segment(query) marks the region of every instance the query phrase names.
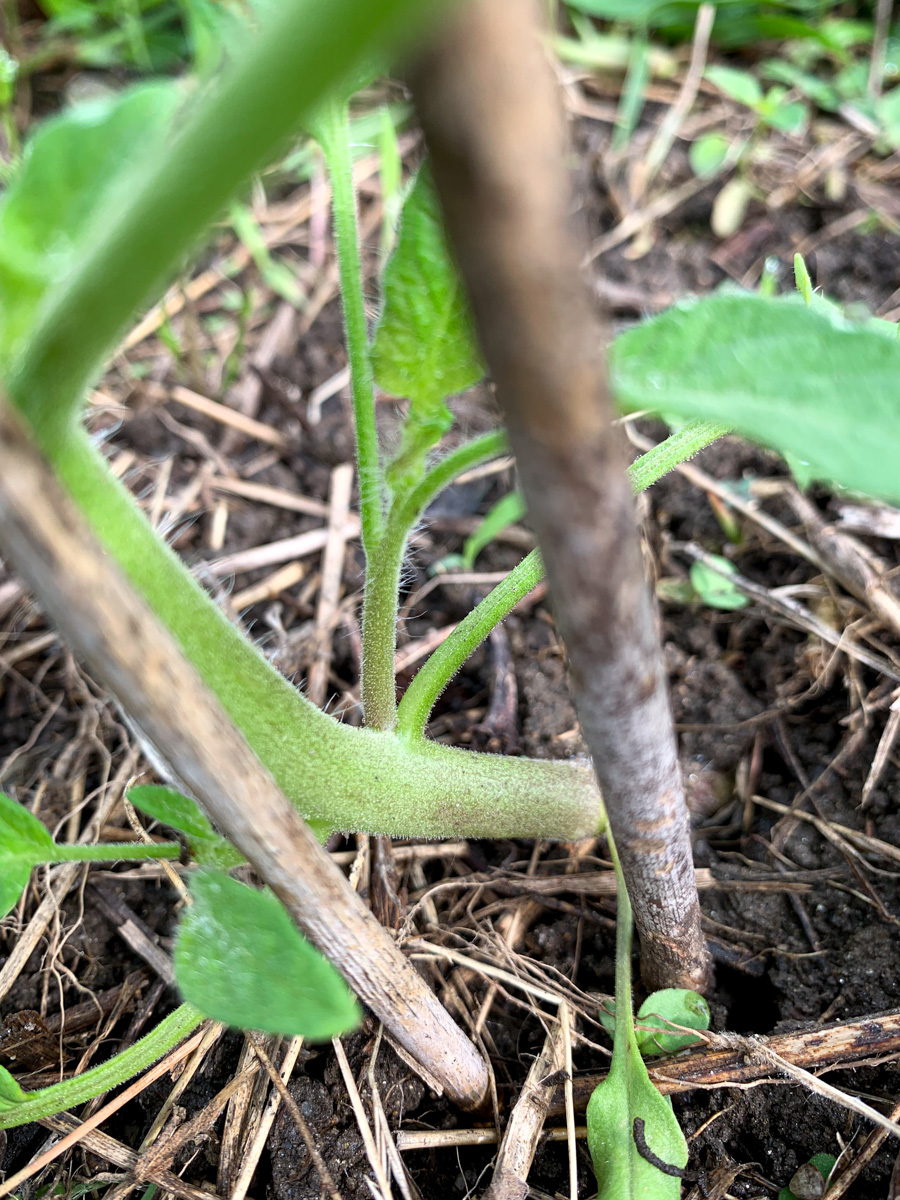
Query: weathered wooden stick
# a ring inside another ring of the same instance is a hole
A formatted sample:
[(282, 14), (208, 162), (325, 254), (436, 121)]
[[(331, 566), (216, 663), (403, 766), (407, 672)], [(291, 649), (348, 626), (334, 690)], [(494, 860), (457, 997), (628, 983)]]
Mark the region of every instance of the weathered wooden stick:
[(569, 229), (571, 198), (565, 157), (566, 138), (555, 84), (531, 0), (471, 0), (459, 7), (412, 71), (412, 85), (450, 235), (473, 306), (478, 331), (518, 461), (530, 515), (544, 557), (558, 621), (569, 652), (574, 693), (631, 896), (648, 986), (704, 986), (710, 962), (700, 928), (688, 823), (654, 605), (644, 579), (636, 520), (607, 380), (604, 351), (605, 331), (592, 309), (578, 266), (582, 255)]
[(99, 543), (30, 440), (16, 411), (0, 396), (0, 548), (28, 583), (65, 638), (200, 802), (210, 819), (246, 856), (259, 875), (280, 898), (301, 930), (331, 959), (363, 1001), (414, 1059), (419, 1060), (455, 1101), (468, 1108), (480, 1105), (489, 1083), (484, 1062), (380, 924), (365, 907), (294, 807), (290, 804), (164, 626), (155, 617)]

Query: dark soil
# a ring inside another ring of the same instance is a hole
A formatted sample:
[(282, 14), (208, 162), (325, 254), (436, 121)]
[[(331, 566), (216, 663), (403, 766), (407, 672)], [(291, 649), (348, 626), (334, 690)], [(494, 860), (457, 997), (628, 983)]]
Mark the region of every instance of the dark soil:
[[(810, 881), (805, 893), (705, 890), (701, 901), (718, 970), (711, 1002), (715, 1030), (767, 1034), (900, 1009), (900, 884), (889, 863), (851, 858), (803, 822), (790, 825), (747, 799), (751, 793), (789, 805), (803, 792), (805, 809), (896, 846), (899, 834), (897, 761), (892, 758), (864, 813), (859, 798), (893, 699), (890, 682), (751, 607), (735, 612), (662, 603), (663, 635), (695, 826), (696, 862), (722, 881), (748, 881), (780, 871)], [(330, 468), (352, 456), (346, 397), (327, 401), (319, 425), (301, 426), (296, 401), (343, 366), (338, 307), (332, 302), (299, 346), (267, 369), (257, 418), (297, 434), (293, 447), (273, 454), (195, 414), (158, 404), (149, 385), (117, 366), (107, 387), (129, 410), (94, 422), (107, 431), (110, 457), (132, 451), (127, 482), (139, 496), (153, 492), (161, 462), (174, 458), (168, 496), (178, 496), (220, 451), (240, 476), (326, 500)], [(74, 889), (1, 1005), (7, 1027), (24, 1011), (36, 1012), (50, 1032), (29, 1059), (25, 1087), (48, 1081), (62, 1044), (67, 1070), (93, 1045), (95, 1062), (133, 1036), (136, 1011), (153, 1023), (176, 1003), (117, 934), (118, 923), (98, 907), (91, 890)], [(0, 784), (38, 809), (52, 829), (105, 786), (124, 760), (130, 740), (118, 717), (56, 643), (4, 666), (0, 715)], [(701, 1181), (732, 1165), (745, 1164), (728, 1191), (735, 1196), (774, 1195), (812, 1154), (858, 1145), (870, 1130), (861, 1119), (793, 1082), (699, 1092), (674, 1100)], [(545, 599), (505, 623), (516, 686), (513, 733), (484, 727), (498, 681), (501, 649), (482, 647), (443, 697), (431, 727), (434, 737), (483, 748), (497, 741), (537, 757), (569, 758), (585, 752), (566, 685), (565, 655)], [(635, 260), (622, 245), (593, 265), (598, 281), (626, 285), (645, 300), (707, 290), (728, 276), (745, 280), (773, 254), (787, 267), (796, 244), (824, 229), (841, 212), (812, 196), (774, 212), (755, 202), (739, 234), (722, 245), (708, 233), (713, 187), (658, 223), (650, 251)], [(733, 559), (743, 573), (766, 588), (821, 583), (808, 563), (742, 520), (739, 544), (730, 543), (707, 496), (676, 475), (653, 487), (645, 517), (647, 555), (657, 576), (686, 579), (689, 563), (677, 546), (689, 539)], [(609, 993), (613, 987), (614, 905), (563, 893), (544, 898), (516, 949), (587, 991)], [(304, 1053), (290, 1087), (343, 1196), (369, 1196), (364, 1146), (330, 1047)], [(821, 242), (813, 266), (832, 295), (876, 309), (890, 301), (900, 275), (900, 236), (877, 228)], [(191, 564), (312, 528), (319, 519), (234, 499), (223, 546), (210, 549), (210, 493), (201, 486), (197, 506), (180, 513), (168, 536)], [(427, 564), (460, 548), (468, 520), (491, 504), (511, 482), (494, 478), (450, 490), (419, 537), (404, 581), (408, 600), (427, 582)], [(500, 993), (484, 1026), (504, 1118), (545, 1035), (537, 1019), (511, 996)], [(489, 1113), (474, 1121), (437, 1098), (382, 1044), (374, 1073), (391, 1127), (449, 1129), (492, 1124)], [(247, 612), (245, 626), (301, 684), (316, 596), (301, 584)], [(424, 1200), (476, 1194), (485, 1187), (494, 1150), (487, 1146), (407, 1152), (404, 1160)], [(282, 1111), (249, 1194), (287, 1200), (319, 1197), (319, 1181), (295, 1126)], [(164, 950), (169, 948), (178, 903), (163, 874), (155, 871), (96, 871), (89, 877), (128, 906)], [(471, 844), (457, 862), (426, 861), (424, 878), (403, 877), (401, 895), (442, 879), (559, 860), (572, 848), (505, 842)], [(489, 885), (440, 893), (436, 938), (463, 949), (486, 944), (508, 892)], [(697, 459), (704, 470), (722, 480), (782, 478), (785, 467), (774, 457), (728, 438)], [(412, 606), (401, 636), (405, 643), (462, 617), (476, 598), (470, 587), (444, 586)], [(179, 1102), (187, 1117), (199, 1110), (234, 1073), (242, 1039), (231, 1033), (221, 1040)], [(134, 992), (114, 1019), (61, 1035), (53, 1017), (137, 973)], [(887, 1110), (900, 1099), (900, 1068), (889, 1063), (831, 1073), (828, 1081)], [(164, 1079), (118, 1113), (104, 1128), (129, 1146), (138, 1146), (171, 1085)], [(359, 675), (353, 617), (336, 634), (331, 686), (348, 720), (358, 719), (351, 696)], [(539, 1149), (529, 1182), (540, 1194), (569, 1194), (565, 1147), (551, 1143)], [(21, 598), (5, 612), (6, 652), (45, 631), (32, 605)], [(175, 1162), (190, 1183), (214, 1186), (218, 1151), (213, 1137)], [(851, 1194), (863, 1200), (884, 1197), (897, 1147), (886, 1143)], [(47, 1131), (29, 1127), (11, 1133), (3, 1170), (16, 1171), (43, 1142)], [(583, 210), (594, 235), (613, 224), (602, 183), (591, 175)], [(368, 1025), (346, 1045), (364, 1100), (375, 1031)], [(460, 403), (458, 416), (467, 433), (492, 425), (490, 398), (483, 392)], [(522, 549), (498, 541), (479, 558), (479, 570), (502, 571), (518, 560)], [(151, 381), (172, 378), (172, 359), (156, 342), (140, 348)], [(344, 593), (357, 594), (363, 574), (356, 545), (348, 552)], [(62, 1179), (85, 1179), (108, 1166), (75, 1156)], [(463, 1007), (477, 1013), (488, 981), (469, 974)], [(0, 1027), (0, 1061), (20, 1073), (25, 1060)], [(21, 926), (12, 918), (0, 930), (0, 968), (15, 944)], [(575, 1059), (579, 1073), (602, 1068), (601, 1054), (579, 1043)], [(584, 126), (586, 174), (604, 135)], [(585, 1150), (581, 1149), (581, 1197), (595, 1190)], [(636, 319), (642, 304), (614, 302), (618, 320)], [(843, 606), (823, 589), (817, 603), (839, 620)], [(892, 565), (899, 562), (894, 543), (871, 542)], [(796, 523), (775, 498), (765, 507), (787, 525)], [(388, 440), (397, 421), (390, 405), (381, 406)], [(897, 643), (883, 628), (875, 634), (890, 652)], [(127, 830), (120, 807), (108, 823)], [(268, 572), (241, 575), (243, 588)], [(188, 442), (184, 427), (203, 436)]]

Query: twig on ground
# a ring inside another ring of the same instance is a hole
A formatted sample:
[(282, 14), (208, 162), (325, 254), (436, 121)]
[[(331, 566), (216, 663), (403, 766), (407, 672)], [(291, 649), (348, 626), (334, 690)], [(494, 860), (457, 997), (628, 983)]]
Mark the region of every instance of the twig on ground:
[(259, 1059), (270, 1079), (280, 1099), (285, 1106), (298, 1129), (321, 1181), (322, 1187), (328, 1194), (330, 1200), (342, 1200), (330, 1172), (317, 1146), (311, 1130), (302, 1113), (299, 1106), (266, 1053), (258, 1038), (247, 1035)]
[[(548, 1031), (542, 1050), (534, 1060), (508, 1120), (496, 1159), (492, 1181), (483, 1200), (520, 1200), (528, 1195), (527, 1178), (535, 1154), (554, 1089), (554, 1082), (545, 1083), (564, 1067), (565, 1057), (563, 1022), (556, 1022)], [(400, 1149), (414, 1149), (401, 1133), (397, 1140)], [(492, 1138), (496, 1138), (495, 1131), (486, 1131)]]
[(391, 1190), (382, 1159), (378, 1152), (363, 1104), (341, 1040), (336, 1037), (331, 1040), (335, 1054), (366, 1152), (367, 1159), (375, 1177), (380, 1193), (378, 1200), (391, 1200)]
[(699, 5), (695, 21), (690, 62), (676, 101), (669, 109), (658, 129), (635, 180), (635, 192), (637, 196), (643, 196), (668, 154), (681, 125), (694, 103), (703, 77), (709, 41), (716, 13), (715, 5), (707, 1)]
[[(305, 557), (323, 549), (328, 541), (328, 527), (323, 527), (222, 557), (208, 564), (206, 568), (211, 575), (218, 577), (245, 572)], [(359, 538), (360, 528), (358, 518), (350, 516), (345, 523), (343, 534), (345, 539)]]
[[(64, 864), (49, 873), (52, 880), (50, 892), (42, 901), (26, 928), (18, 938), (0, 972), (0, 1000), (5, 996), (23, 969), (56, 913), (64, 897), (84, 869), (83, 863)], [(120, 800), (139, 760), (139, 752), (133, 748), (126, 755), (100, 801), (90, 821), (79, 839), (81, 844), (88, 844), (96, 840), (99, 832)]]
[(171, 395), (172, 399), (193, 410), (220, 423), (265, 443), (279, 448), (287, 445), (289, 440), (284, 433), (231, 408), (221, 402), (212, 400), (182, 386), (174, 386)]
[[(273, 1090), (266, 1108), (254, 1130), (248, 1130), (249, 1147), (241, 1161), (240, 1171), (233, 1189), (228, 1194), (230, 1200), (245, 1200), (252, 1178), (266, 1145), (273, 1124), (281, 1104), (281, 1093), (277, 1090)], [(285, 1086), (289, 1083), (291, 1075), (302, 1050), (303, 1037), (295, 1037), (290, 1040), (286, 1049), (279, 1076)]]
[(840, 633), (814, 616), (810, 610), (786, 594), (780, 589), (774, 590), (763, 587), (736, 571), (726, 572), (714, 557), (693, 542), (675, 546), (693, 560), (701, 562), (711, 570), (729, 580), (736, 589), (770, 610), (779, 614), (791, 624), (818, 637), (823, 641), (896, 682), (900, 682), (900, 670), (891, 662), (882, 656), (864, 648), (856, 641), (846, 636), (846, 631)]
[[(763, 1039), (753, 1039), (791, 1067), (811, 1071), (832, 1070), (875, 1057), (882, 1061), (900, 1056), (900, 1014), (889, 1014), (840, 1023), (830, 1027), (817, 1026), (809, 1030)], [(753, 1056), (745, 1046), (718, 1048), (716, 1041), (718, 1035), (710, 1034), (704, 1038), (713, 1047), (682, 1054), (649, 1068), (651, 1077), (662, 1092), (667, 1094), (687, 1092), (696, 1088), (711, 1089), (730, 1086), (743, 1087), (771, 1079), (774, 1060), (760, 1054)], [(576, 1077), (574, 1081), (576, 1109), (583, 1110), (595, 1087), (606, 1075), (593, 1073)], [(550, 1115), (559, 1116), (564, 1112), (564, 1096), (561, 1088), (555, 1093)]]

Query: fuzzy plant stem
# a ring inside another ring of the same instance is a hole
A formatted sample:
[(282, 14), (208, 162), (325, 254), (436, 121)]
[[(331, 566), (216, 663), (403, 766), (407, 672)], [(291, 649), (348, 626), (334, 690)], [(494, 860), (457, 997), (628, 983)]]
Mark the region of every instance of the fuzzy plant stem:
[[(449, 637), (435, 650), (415, 676), (398, 706), (397, 725), (399, 735), (411, 743), (423, 738), (430, 714), (439, 696), (462, 665), (493, 629), (544, 577), (544, 565), (537, 549), (527, 555), (460, 623)], [(627, 472), (636, 494), (643, 491), (677, 466), (726, 433), (727, 428), (699, 419), (689, 423), (631, 464)]]
[(701, 928), (688, 820), (654, 605), (645, 581), (633, 503), (603, 355), (604, 336), (579, 273), (583, 250), (571, 236), (568, 218), (571, 209), (564, 124), (535, 9), (530, 0), (473, 0), (460, 8), (413, 71), (412, 84), (449, 233), (469, 293), (483, 351), (497, 387), (530, 516), (545, 561), (558, 623), (569, 653), (571, 681), (584, 735), (591, 751), (630, 894), (642, 948), (642, 968), (648, 987), (679, 986), (702, 990), (711, 969)]
[(427, 506), (455, 476), (503, 452), (506, 447), (505, 433), (494, 432), (472, 440), (447, 455), (434, 466), (414, 488), (393, 498), (383, 537), (375, 555), (369, 561), (363, 612), (363, 656), (362, 693), (366, 727), (393, 730), (397, 723), (394, 667), (399, 586), (409, 536)]
[(81, 1104), (116, 1087), (153, 1064), (187, 1036), (205, 1019), (203, 1014), (186, 1002), (164, 1019), (150, 1032), (113, 1058), (74, 1077), (35, 1092), (23, 1092), (18, 1100), (7, 1099), (4, 1093), (4, 1080), (0, 1077), (0, 1129), (12, 1128), (47, 1117)]
[(360, 500), (362, 543), (369, 565), (381, 541), (384, 524), (384, 483), (380, 460), (375, 416), (374, 381), (369, 351), (367, 324), (362, 283), (362, 268), (358, 240), (357, 208), (353, 179), (348, 106), (343, 100), (327, 100), (316, 116), (313, 127), (325, 158), (331, 184), (332, 210), (346, 345), (350, 369)]
[(55, 862), (104, 862), (157, 860), (178, 860), (181, 854), (181, 847), (176, 843), (123, 843), (117, 844), (71, 845), (55, 844), (53, 857), (45, 860)]

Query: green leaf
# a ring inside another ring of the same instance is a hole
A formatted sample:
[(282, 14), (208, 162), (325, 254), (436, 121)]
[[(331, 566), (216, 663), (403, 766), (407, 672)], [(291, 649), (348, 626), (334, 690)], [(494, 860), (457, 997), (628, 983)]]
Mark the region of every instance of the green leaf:
[(705, 74), (706, 78), (728, 97), (754, 110), (758, 108), (763, 100), (762, 89), (756, 77), (747, 71), (725, 66), (714, 65), (707, 68)]
[(635, 1029), (642, 1055), (670, 1054), (697, 1043), (702, 1040), (674, 1029), (673, 1025), (699, 1030), (708, 1030), (710, 1021), (710, 1009), (704, 997), (697, 992), (686, 989), (668, 988), (652, 993), (639, 1008), (637, 1015), (637, 1024), (643, 1028)]
[(689, 146), (689, 162), (694, 174), (701, 178), (711, 177), (717, 173), (725, 161), (730, 147), (730, 140), (720, 134), (712, 133), (701, 136), (694, 141)]
[(199, 870), (191, 880), (192, 906), (183, 912), (174, 954), (175, 975), (183, 997), (208, 1015), (231, 1026), (323, 1041), (356, 1027), (361, 1019), (360, 1009), (337, 970), (301, 936), (277, 898), (269, 892), (256, 891), (217, 871)]
[(182, 91), (174, 82), (157, 82), (138, 86), (116, 94), (84, 102), (39, 125), (25, 149), (22, 164), (0, 204), (0, 372), (5, 374), (29, 332), (43, 296), (64, 275), (81, 240), (90, 235), (92, 223), (112, 187), (158, 145), (169, 126)]
[(808, 462), (816, 478), (892, 501), (900, 501), (900, 407), (897, 382), (900, 377), (900, 344), (891, 325), (875, 321), (853, 322), (821, 305), (807, 306), (799, 295), (775, 298), (723, 291), (702, 300), (685, 302), (619, 337), (611, 354), (614, 391), (626, 412), (642, 409), (721, 421), (749, 438)]
[(435, 190), (427, 168), (421, 168), (404, 206), (397, 246), (386, 267), (383, 284), (384, 304), (371, 349), (375, 382), (388, 393), (411, 400), (399, 451), (388, 468), (388, 480), (395, 491), (408, 487), (421, 476), (427, 452), (453, 424), (445, 399), (474, 385), (485, 374), (474, 340), (470, 316), (460, 281), (445, 240)]
[(748, 598), (736, 588), (726, 575), (736, 574), (736, 569), (730, 561), (718, 555), (710, 555), (725, 576), (703, 561), (694, 562), (690, 569), (690, 581), (699, 599), (711, 607), (727, 610), (734, 610), (746, 607), (749, 602)]
[(494, 540), (501, 531), (524, 517), (527, 511), (522, 494), (516, 490), (504, 496), (490, 509), (477, 529), (465, 542), (462, 557), (462, 564), (464, 570), (471, 570), (479, 553)]
[(0, 1113), (10, 1110), (28, 1099), (28, 1094), (22, 1090), (13, 1076), (4, 1068), (0, 1066)]
[(56, 847), (50, 834), (42, 823), (25, 808), (7, 795), (0, 793), (0, 918), (5, 917), (16, 904), (29, 881), (32, 869), (36, 864), (54, 859)]
[(167, 787), (158, 785), (142, 785), (128, 789), (127, 798), (134, 806), (153, 818), (183, 834), (193, 857), (203, 866), (217, 867), (226, 870), (245, 862), (244, 857), (228, 842), (214, 831), (212, 826), (195, 801)]

